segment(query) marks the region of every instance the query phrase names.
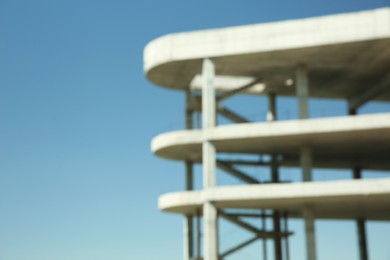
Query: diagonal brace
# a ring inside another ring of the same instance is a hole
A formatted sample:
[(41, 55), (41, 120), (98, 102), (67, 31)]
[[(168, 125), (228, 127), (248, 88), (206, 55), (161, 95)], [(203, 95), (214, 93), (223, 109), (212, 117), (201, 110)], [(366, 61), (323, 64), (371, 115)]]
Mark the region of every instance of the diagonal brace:
[(259, 181), (252, 177), (244, 173), (243, 173), (230, 165), (230, 164), (217, 160), (217, 167), (225, 171), (235, 177), (241, 180), (250, 184), (256, 184), (260, 183)]
[[(216, 111), (222, 115), (223, 116), (229, 119), (234, 122), (239, 123), (243, 123), (250, 122), (249, 120), (241, 116), (229, 109), (220, 105), (216, 107)], [(186, 113), (189, 114), (192, 112), (202, 112), (202, 102), (201, 97), (197, 96), (193, 96), (188, 102), (186, 109)]]
[(239, 219), (238, 217), (230, 215), (225, 212), (221, 210), (217, 211), (221, 217), (245, 229), (256, 234), (259, 238), (274, 238), (278, 236), (284, 237), (293, 234), (292, 232), (273, 232), (260, 230), (257, 228)]
[[(229, 109), (220, 105), (216, 107), (216, 111), (222, 115), (223, 116), (229, 119), (234, 122), (239, 123), (243, 123), (250, 122), (249, 120), (241, 116)], [(187, 113), (194, 112), (202, 112), (202, 101), (200, 96), (193, 96), (188, 102), (186, 109)]]
[(216, 111), (225, 117), (233, 121), (233, 122), (240, 123), (245, 123), (250, 122), (249, 120), (241, 116), (229, 109), (225, 107), (221, 106), (217, 106)]
[(234, 216), (231, 215), (221, 210), (219, 210), (219, 216), (220, 216), (229, 221), (249, 231), (259, 235), (261, 233), (266, 233), (247, 223), (239, 219), (238, 217)]
[(361, 93), (359, 93), (353, 96), (348, 99), (348, 108), (350, 112), (356, 111), (359, 107), (363, 105), (370, 100), (376, 97), (385, 91), (385, 90), (390, 89), (390, 73), (388, 73), (378, 84), (374, 86), (369, 88), (365, 91)]
[(261, 237), (257, 236), (256, 236), (252, 238), (246, 241), (245, 241), (238, 245), (226, 251), (222, 254), (221, 253), (221, 258), (225, 257), (239, 250), (252, 243)]

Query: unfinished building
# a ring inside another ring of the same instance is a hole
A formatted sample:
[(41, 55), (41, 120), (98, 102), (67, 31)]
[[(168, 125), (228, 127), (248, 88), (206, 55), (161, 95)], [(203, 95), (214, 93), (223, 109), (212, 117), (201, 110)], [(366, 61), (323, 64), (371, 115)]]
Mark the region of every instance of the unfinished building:
[[(366, 221), (390, 220), (390, 178), (368, 179), (361, 178), (363, 170), (390, 170), (390, 113), (381, 113), (358, 115), (359, 108), (368, 101), (390, 101), (390, 8), (382, 8), (368, 11), (262, 24), (171, 34), (158, 38), (147, 45), (144, 54), (144, 70), (148, 79), (157, 85), (186, 92), (186, 123), (185, 130), (161, 134), (152, 140), (152, 151), (159, 157), (185, 162), (186, 190), (162, 195), (159, 199), (159, 208), (163, 211), (181, 214), (184, 218), (184, 259), (221, 260), (257, 240), (273, 240), (273, 258), (277, 260), (288, 259), (288, 237), (292, 235), (287, 226), (288, 218), (303, 218), (307, 260), (317, 260), (315, 228), (315, 219), (348, 219), (356, 221), (359, 255), (361, 260), (368, 260), (366, 229)], [(267, 97), (267, 120), (260, 122), (250, 122), (237, 112), (222, 105), (225, 100), (239, 94), (248, 95), (263, 95)], [(253, 237), (225, 251), (219, 250), (218, 221), (220, 217), (252, 233)], [(345, 116), (316, 118), (310, 118), (309, 98), (343, 99), (349, 104)], [(276, 100), (280, 96), (297, 97), (298, 118), (291, 120), (278, 120)], [(328, 181), (312, 181), (313, 168), (346, 169), (351, 171), (351, 179)], [(243, 164), (255, 167), (269, 167), (271, 174), (270, 182), (264, 183), (240, 169)], [(282, 167), (295, 167), (301, 169), (301, 182), (281, 183), (279, 172)], [(223, 186), (216, 184), (217, 168), (239, 179), (243, 185)], [(194, 164), (202, 164), (203, 188), (194, 191)], [(250, 223), (247, 218), (269, 219), (274, 224), (267, 229)], [(236, 160), (221, 156), (227, 154), (257, 155), (259, 160), (244, 159)], [(194, 127), (194, 114), (201, 114), (202, 127)], [(233, 121), (228, 125), (218, 125), (218, 115)], [(259, 214), (253, 213), (247, 209), (257, 209)]]

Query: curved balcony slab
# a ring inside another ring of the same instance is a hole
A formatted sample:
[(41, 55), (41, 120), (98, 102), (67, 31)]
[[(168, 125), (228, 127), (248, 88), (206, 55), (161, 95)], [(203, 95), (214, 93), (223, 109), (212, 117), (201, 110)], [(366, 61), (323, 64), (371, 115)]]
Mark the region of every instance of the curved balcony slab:
[(210, 129), (172, 132), (159, 135), (152, 140), (152, 151), (157, 155), (164, 158), (178, 160), (187, 160), (200, 162), (202, 157), (202, 140), (211, 140), (219, 153), (258, 154), (282, 154), (286, 159), (286, 163), (294, 164), (294, 159), (297, 165), (301, 145), (309, 145), (312, 150), (314, 161), (314, 166), (322, 167), (339, 168), (357, 166), (369, 169), (390, 169), (390, 113), (329, 118), (283, 121), (260, 123), (250, 123), (220, 126)]
[[(305, 64), (309, 69), (310, 95), (314, 97), (339, 98), (349, 97), (375, 85), (387, 74), (390, 66), (390, 8), (382, 8), (374, 10), (304, 19), (225, 28), (172, 34), (155, 39), (146, 46), (144, 52), (144, 70), (149, 80), (158, 85), (176, 89), (184, 89), (189, 87), (191, 82), (201, 71), (202, 58), (212, 58), (215, 62), (217, 75), (225, 75), (263, 78), (266, 88), (258, 93), (267, 93), (271, 92), (281, 95), (295, 95), (295, 88), (285, 84), (286, 80), (294, 78), (294, 70), (298, 64)], [(377, 98), (390, 101), (390, 92)], [(223, 86), (217, 90), (224, 91)]]
[(314, 212), (316, 218), (328, 218), (347, 219), (362, 218), (374, 220), (390, 220), (390, 179), (373, 179), (369, 180), (355, 180), (324, 182), (301, 183), (285, 184), (261, 184), (240, 186), (220, 187), (202, 191), (181, 192), (171, 193), (160, 196), (159, 201), (159, 206), (160, 210), (168, 212), (184, 214), (196, 214), (197, 211), (201, 211), (203, 203), (207, 201), (212, 201), (218, 208), (225, 209), (282, 209), (288, 211), (291, 217), (301, 217), (302, 210), (306, 208), (311, 208)]

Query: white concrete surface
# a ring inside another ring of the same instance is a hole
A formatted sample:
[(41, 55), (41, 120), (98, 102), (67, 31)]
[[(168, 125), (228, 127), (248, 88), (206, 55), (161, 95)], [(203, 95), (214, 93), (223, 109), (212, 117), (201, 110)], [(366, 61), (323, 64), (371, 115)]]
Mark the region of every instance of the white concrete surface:
[[(254, 153), (258, 154), (265, 153), (274, 153), (283, 154), (287, 158), (298, 159), (301, 145), (306, 144), (312, 148), (314, 166), (321, 167), (326, 167), (328, 161), (330, 166), (334, 163), (334, 167), (346, 167), (359, 166), (374, 169), (390, 169), (390, 161), (387, 157), (390, 153), (390, 113), (365, 115), (301, 120), (282, 121), (259, 123), (250, 123), (220, 126), (212, 129), (183, 131), (172, 132), (159, 135), (152, 140), (152, 151), (158, 156), (165, 158), (177, 160), (192, 160), (200, 162), (201, 154), (201, 145), (204, 140), (211, 140), (219, 153)], [(348, 164), (353, 161), (357, 161), (360, 165)], [(287, 164), (292, 163), (287, 160)]]
[[(203, 129), (206, 130), (214, 128), (216, 124), (216, 107), (214, 83), (215, 73), (215, 67), (214, 62), (210, 59), (204, 59), (202, 69), (202, 109)], [(218, 216), (216, 206), (210, 201), (205, 201), (203, 205), (203, 210), (204, 250), (204, 260), (218, 260)], [(214, 144), (205, 138), (202, 143), (203, 181), (203, 189), (207, 190), (216, 187), (216, 150)]]
[[(200, 75), (202, 59), (206, 57), (213, 58), (216, 65), (217, 75), (243, 76), (250, 77), (263, 77), (266, 85), (265, 93), (272, 91), (280, 95), (295, 95), (294, 86), (286, 86), (285, 81), (294, 78), (294, 69), (298, 64), (305, 63), (308, 67), (312, 97), (346, 98), (352, 95), (372, 86), (381, 75), (387, 74), (390, 63), (390, 7), (380, 9), (353, 13), (271, 23), (171, 34), (158, 38), (147, 45), (144, 52), (144, 69), (148, 79), (158, 85), (178, 89), (187, 88), (191, 83), (196, 75)], [(390, 100), (390, 94), (381, 96), (382, 99)]]
[(159, 208), (166, 212), (191, 214), (201, 207), (205, 201), (212, 201), (217, 207), (224, 208), (278, 209), (284, 209), (291, 212), (290, 216), (295, 217), (301, 217), (301, 211), (308, 206), (312, 208), (316, 218), (340, 218), (351, 219), (359, 217), (374, 220), (390, 220), (390, 179), (355, 180), (349, 180), (325, 182), (316, 182), (285, 184), (262, 184), (238, 186), (220, 187), (202, 191), (182, 192), (169, 193), (159, 197)]
[[(255, 77), (232, 76), (220, 76), (216, 75), (214, 81), (214, 88), (217, 93), (221, 93), (233, 90), (239, 87), (246, 85), (255, 80)], [(263, 94), (266, 87), (265, 84), (258, 83), (254, 85), (250, 88), (242, 93), (247, 94)], [(196, 75), (191, 82), (190, 85), (191, 90), (201, 92), (202, 84), (201, 85), (202, 78), (201, 80), (201, 75)]]

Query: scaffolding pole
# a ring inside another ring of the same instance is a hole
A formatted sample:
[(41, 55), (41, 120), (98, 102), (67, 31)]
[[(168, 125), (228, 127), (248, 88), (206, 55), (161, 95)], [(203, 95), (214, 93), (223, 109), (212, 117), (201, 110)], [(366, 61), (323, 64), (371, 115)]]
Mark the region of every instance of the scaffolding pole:
[[(358, 237), (359, 255), (359, 259), (362, 260), (368, 260), (368, 253), (367, 240), (365, 219), (363, 218), (357, 218), (356, 222)], [(354, 179), (361, 179), (361, 169), (357, 167), (356, 166), (353, 170), (353, 175)]]

